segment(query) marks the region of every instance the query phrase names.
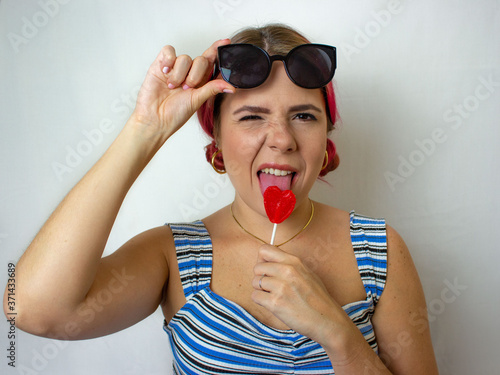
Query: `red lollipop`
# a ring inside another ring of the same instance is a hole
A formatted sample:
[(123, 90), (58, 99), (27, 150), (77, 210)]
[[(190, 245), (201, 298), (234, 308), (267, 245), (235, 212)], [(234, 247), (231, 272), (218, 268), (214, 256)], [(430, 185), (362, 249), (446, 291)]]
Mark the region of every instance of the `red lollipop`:
[(273, 230), (273, 232), (270, 244), (273, 245), (277, 225), (287, 219), (293, 211), (296, 201), (295, 196), (291, 190), (282, 190), (276, 186), (269, 186), (264, 193), (264, 202), (266, 213), (271, 222), (275, 224)]
[(272, 223), (278, 224), (282, 222), (288, 218), (293, 211), (296, 201), (295, 196), (291, 190), (286, 190), (282, 191), (276, 186), (269, 186), (264, 193), (264, 203), (266, 212), (269, 218)]

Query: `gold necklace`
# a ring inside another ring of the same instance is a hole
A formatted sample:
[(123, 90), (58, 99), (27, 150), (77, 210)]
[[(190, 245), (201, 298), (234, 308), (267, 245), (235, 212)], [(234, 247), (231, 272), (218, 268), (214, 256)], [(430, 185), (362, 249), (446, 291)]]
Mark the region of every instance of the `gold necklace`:
[[(314, 204), (313, 204), (312, 200), (310, 200), (311, 206), (311, 214), (307, 222), (303, 228), (297, 233), (286, 241), (280, 244), (274, 246), (279, 247), (287, 243), (293, 239), (306, 229), (312, 220), (314, 213)], [(256, 236), (245, 229), (238, 221), (234, 215), (232, 208), (234, 201), (230, 206), (230, 211), (233, 218), (240, 228), (248, 234), (260, 241), (264, 243), (269, 243)]]

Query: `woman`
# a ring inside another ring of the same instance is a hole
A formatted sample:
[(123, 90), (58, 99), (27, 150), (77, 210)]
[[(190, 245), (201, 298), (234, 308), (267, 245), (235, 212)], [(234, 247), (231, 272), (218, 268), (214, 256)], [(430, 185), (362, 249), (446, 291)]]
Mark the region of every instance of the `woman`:
[[(175, 373), (209, 373), (400, 374), (437, 374), (425, 309), (425, 302), (418, 276), (402, 238), (381, 220), (369, 219), (312, 201), (307, 197), (316, 179), (338, 166), (334, 145), (327, 137), (337, 116), (331, 81), (335, 67), (335, 48), (311, 44), (296, 31), (276, 24), (261, 28), (244, 30), (230, 40), (219, 40), (194, 61), (186, 55), (176, 56), (173, 46), (165, 46), (149, 70), (140, 91), (133, 114), (113, 144), (56, 209), (17, 264), (17, 327), (41, 336), (72, 339), (83, 339), (106, 335), (131, 326), (162, 307), (174, 354)], [(156, 152), (201, 106), (198, 114), (204, 129), (215, 139), (207, 149), (207, 158), (217, 172), (228, 174), (236, 192), (234, 202), (199, 222), (158, 227), (137, 235), (110, 256), (102, 258), (105, 243), (127, 191)], [(273, 229), (263, 205), (263, 194), (268, 185), (292, 190), (297, 201), (291, 216), (279, 225), (274, 246), (267, 243)], [(113, 291), (111, 303), (97, 306), (95, 301), (106, 291)], [(288, 55), (287, 59), (267, 60), (265, 55)], [(214, 63), (219, 68), (212, 78)]]

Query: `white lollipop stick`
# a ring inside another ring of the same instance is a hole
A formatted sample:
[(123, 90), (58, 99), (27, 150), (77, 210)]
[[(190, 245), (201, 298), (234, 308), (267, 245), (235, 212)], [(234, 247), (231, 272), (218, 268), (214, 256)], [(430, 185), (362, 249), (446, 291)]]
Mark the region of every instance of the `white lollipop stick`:
[(274, 245), (274, 241), (277, 227), (277, 223), (274, 223), (272, 235), (270, 243), (272, 245)]

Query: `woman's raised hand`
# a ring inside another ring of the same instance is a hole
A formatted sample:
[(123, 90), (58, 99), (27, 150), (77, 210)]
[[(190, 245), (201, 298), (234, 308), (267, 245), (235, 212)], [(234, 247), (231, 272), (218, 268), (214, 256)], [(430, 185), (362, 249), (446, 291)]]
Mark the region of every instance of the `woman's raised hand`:
[[(120, 330), (134, 324), (155, 311), (158, 307), (169, 271), (165, 258), (164, 248), (169, 239), (164, 228), (160, 227), (138, 236), (106, 258), (102, 258), (106, 243), (123, 200), (135, 180), (168, 137), (181, 127), (208, 98), (226, 90), (235, 91), (229, 84), (220, 79), (209, 81), (219, 45), (229, 44), (229, 39), (215, 43), (199, 57), (192, 60), (187, 56), (176, 56), (173, 47), (164, 47), (149, 69), (138, 96), (136, 107), (130, 119), (107, 151), (70, 192), (47, 221), (16, 265), (16, 276), (23, 281), (15, 291), (22, 302), (16, 304), (16, 325), (23, 330), (46, 337), (67, 337), (67, 326), (76, 327), (73, 339), (96, 337)], [(113, 301), (97, 310), (88, 309), (93, 315), (89, 321), (82, 312), (82, 307), (91, 306), (116, 278), (116, 272), (128, 276), (127, 282), (120, 292), (113, 295)], [(58, 301), (54, 303), (54, 295)]]
[(165, 46), (161, 51), (149, 69), (139, 92), (135, 109), (131, 117), (132, 121), (143, 126), (149, 135), (159, 137), (163, 142), (183, 125), (207, 99), (219, 93), (226, 92), (234, 92), (235, 88), (221, 79), (209, 81), (216, 60), (218, 47), (231, 43), (228, 38), (214, 43), (200, 56), (193, 59), (187, 55), (177, 55), (173, 46)]

